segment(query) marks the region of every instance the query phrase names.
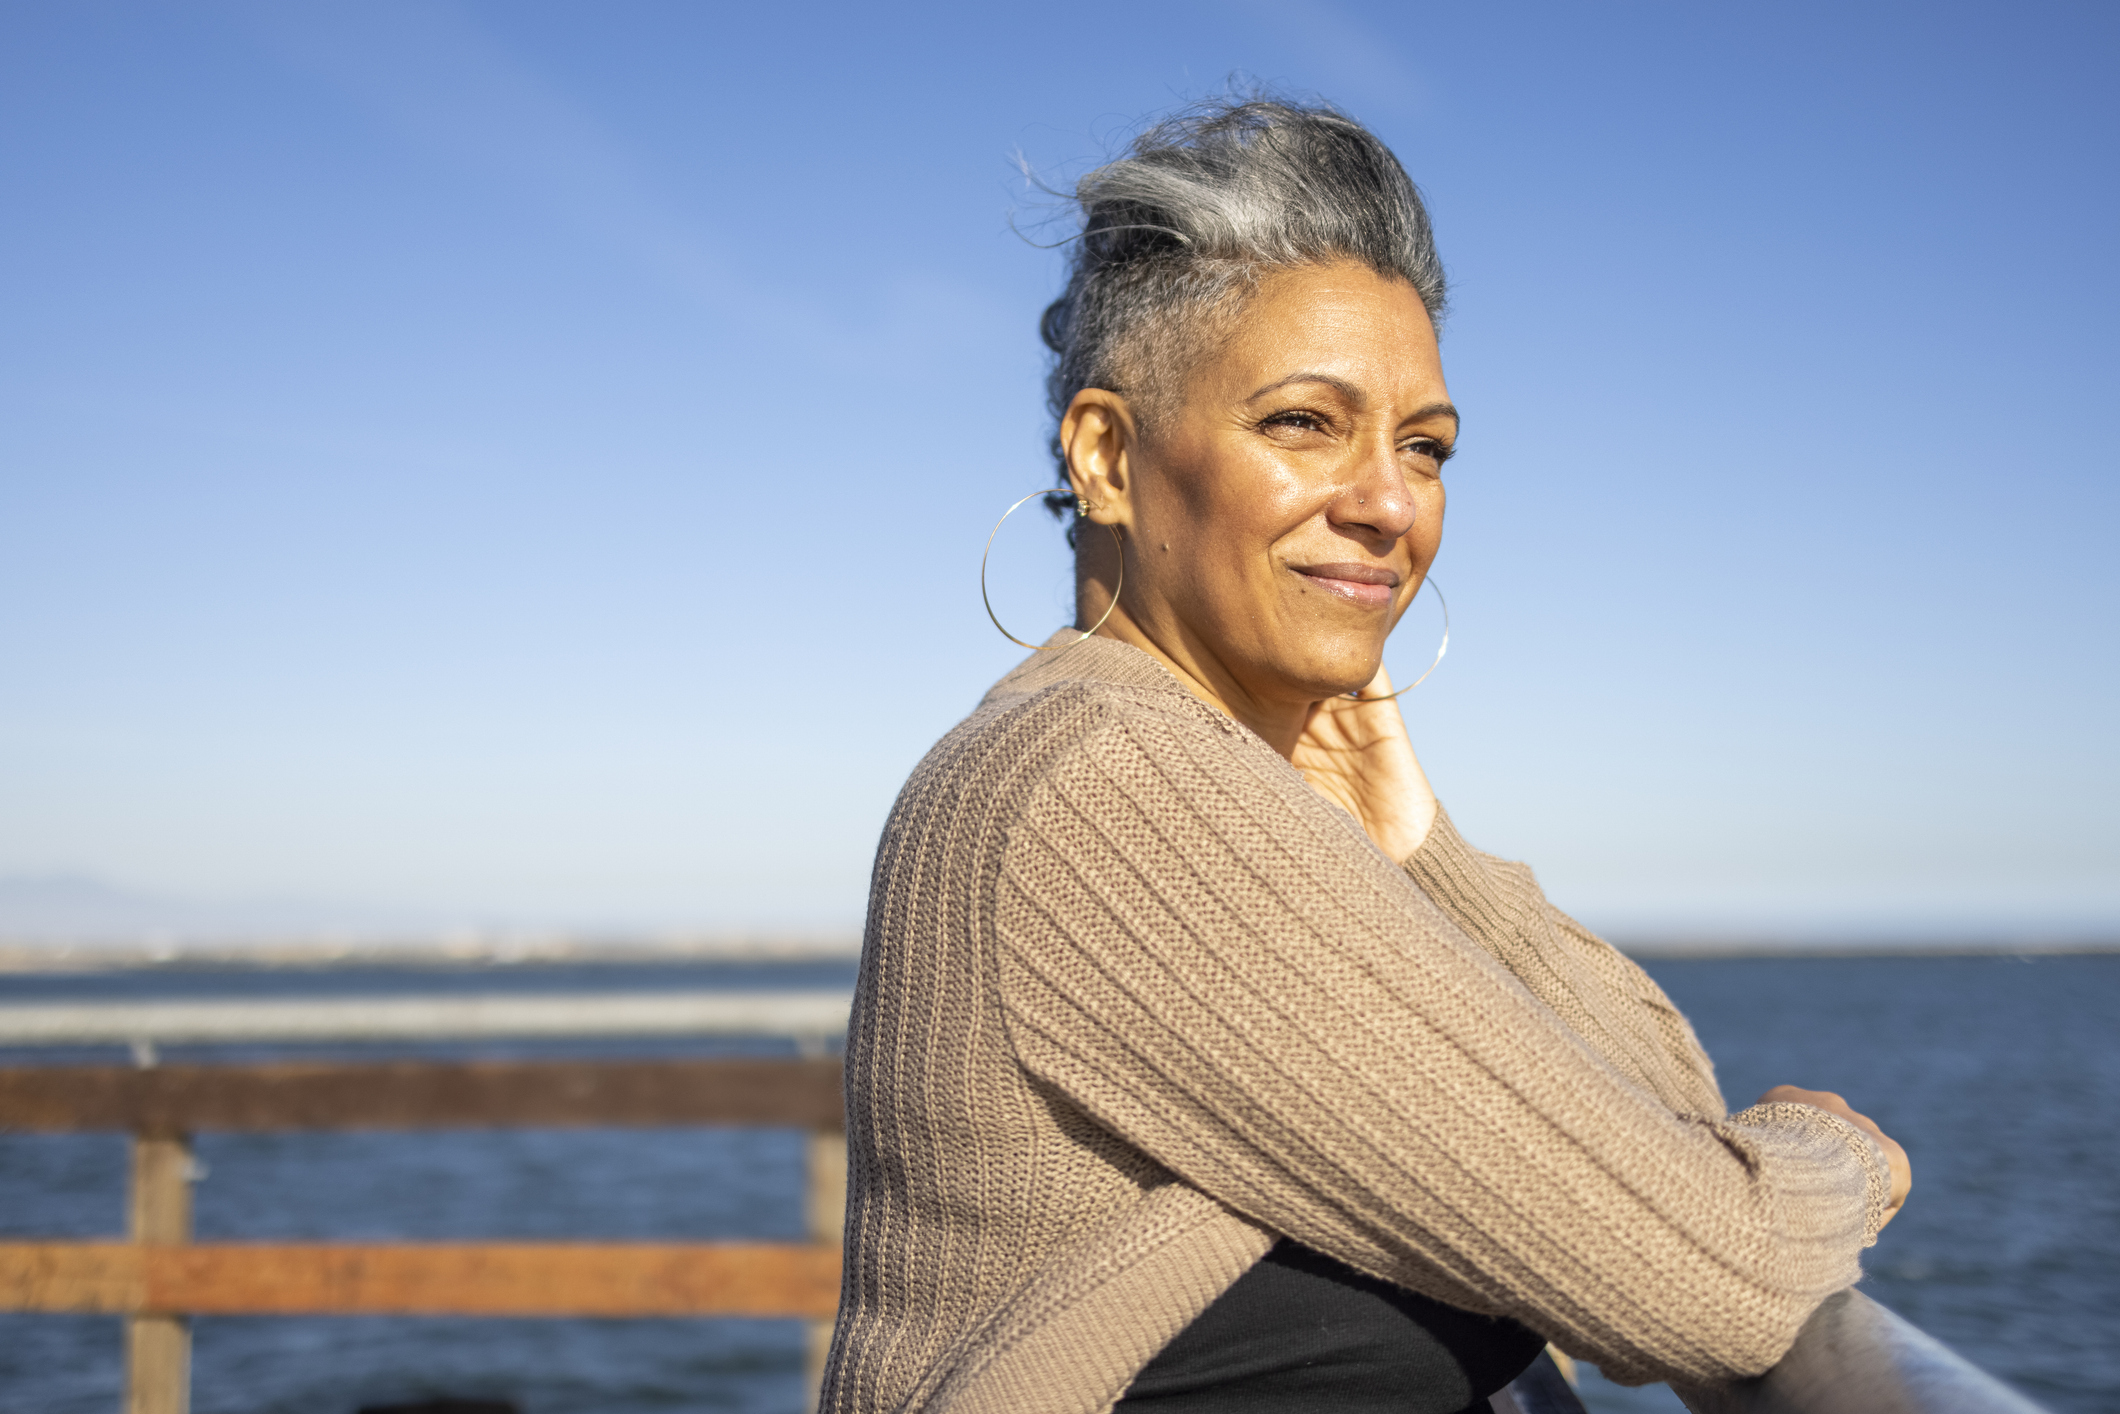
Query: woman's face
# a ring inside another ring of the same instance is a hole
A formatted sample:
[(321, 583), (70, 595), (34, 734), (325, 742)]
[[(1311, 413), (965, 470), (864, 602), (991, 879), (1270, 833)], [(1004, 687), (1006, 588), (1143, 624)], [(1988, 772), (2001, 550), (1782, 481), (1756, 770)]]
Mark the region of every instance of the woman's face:
[[(1106, 463), (1114, 505), (1095, 519), (1122, 522), (1130, 542), (1123, 607), (1166, 654), (1262, 707), (1307, 703), (1365, 686), (1378, 671), (1386, 636), (1414, 597), (1439, 546), (1445, 502), (1440, 472), (1458, 433), (1431, 320), (1413, 287), (1352, 262), (1283, 271), (1268, 278), (1238, 316), (1233, 335), (1195, 366), (1173, 408)], [(1084, 546), (1106, 539), (1085, 527)]]

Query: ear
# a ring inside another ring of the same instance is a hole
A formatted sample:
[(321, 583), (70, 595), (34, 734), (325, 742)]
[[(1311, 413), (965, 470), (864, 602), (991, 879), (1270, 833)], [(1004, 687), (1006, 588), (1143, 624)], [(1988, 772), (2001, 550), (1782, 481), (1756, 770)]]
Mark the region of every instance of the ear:
[(1101, 388), (1085, 388), (1076, 393), (1061, 421), (1059, 439), (1066, 460), (1071, 488), (1092, 508), (1084, 518), (1098, 524), (1131, 527), (1132, 454), (1139, 441), (1136, 425), (1126, 399), (1120, 394)]

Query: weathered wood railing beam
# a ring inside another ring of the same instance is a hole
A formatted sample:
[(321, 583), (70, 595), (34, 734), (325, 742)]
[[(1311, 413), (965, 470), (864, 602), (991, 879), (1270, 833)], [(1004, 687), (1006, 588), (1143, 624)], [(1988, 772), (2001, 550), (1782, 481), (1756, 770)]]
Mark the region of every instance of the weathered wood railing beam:
[(362, 1130), (511, 1127), (551, 1128), (734, 1125), (782, 1126), (836, 1133), (843, 1125), (842, 1067), (836, 1057), (780, 1059), (725, 1058), (637, 1061), (410, 1062), (362, 1063), (287, 1062), (253, 1066), (59, 1067), (0, 1069), (0, 1128), (43, 1132), (117, 1130), (153, 1136), (219, 1131)]
[[(815, 1244), (838, 1255), (843, 1249), (847, 1195), (847, 1146), (843, 1128), (836, 1130), (815, 1129), (808, 1135), (806, 1209), (809, 1234)], [(808, 1408), (814, 1410), (820, 1407), (822, 1381), (833, 1333), (837, 1308), (835, 1303), (812, 1320), (806, 1331), (805, 1377)]]
[[(192, 1314), (403, 1314), (523, 1316), (775, 1316), (811, 1320), (810, 1375), (815, 1382), (839, 1293), (845, 1157), (841, 1062), (814, 1057), (630, 1061), (292, 1063), (246, 1066), (0, 1068), (0, 1128), (27, 1131), (121, 1130), (136, 1135), (131, 1242), (0, 1243), (0, 1311), (98, 1312), (129, 1317), (129, 1414), (185, 1414), (183, 1317)], [(214, 1131), (657, 1126), (783, 1125), (809, 1131), (807, 1215), (812, 1241), (798, 1244), (189, 1244), (189, 1134)], [(1867, 1298), (1852, 1290), (1827, 1300), (1777, 1369), (1761, 1379), (1680, 1395), (1700, 1414), (2038, 1414), (2038, 1407)], [(807, 1020), (797, 1034), (829, 1034), (846, 1015), (843, 994), (777, 1015)], [(1521, 1413), (1565, 1407), (1557, 1374), (1511, 1390)], [(0, 1045), (21, 1037), (5, 1028), (24, 1008), (0, 1008)], [(612, 1016), (588, 1025), (556, 1034), (610, 1034)], [(150, 1039), (205, 1038), (196, 1032), (157, 1031)], [(702, 1029), (704, 1011), (670, 1032)], [(320, 1039), (316, 1029), (271, 1039)], [(95, 1039), (133, 1039), (117, 1029)]]
[(818, 1243), (448, 1243), (388, 1244), (221, 1243), (184, 1245), (80, 1242), (0, 1243), (0, 1311), (92, 1314), (279, 1315), (429, 1315), (590, 1318), (734, 1315), (828, 1320), (840, 1296), (840, 1248)]
[[(129, 1243), (0, 1243), (0, 1310), (101, 1312), (126, 1316), (126, 1414), (188, 1414), (191, 1314), (412, 1314), (526, 1316), (783, 1316), (810, 1321), (808, 1373), (814, 1390), (839, 1293), (839, 1241), (845, 1197), (842, 1066), (834, 1057), (625, 1061), (282, 1063), (249, 1066), (39, 1067), (0, 1070), (0, 1128), (24, 1131), (122, 1130), (135, 1134)], [(751, 1125), (808, 1129), (806, 1214), (814, 1243), (669, 1245), (557, 1244), (333, 1245), (190, 1245), (191, 1134), (215, 1131), (609, 1127)]]
[[(151, 1283), (141, 1283), (142, 1302), (125, 1323), (126, 1373), (125, 1414), (189, 1414), (191, 1336), (183, 1305), (154, 1303)], [(132, 1145), (128, 1225), (131, 1237), (147, 1253), (162, 1254), (184, 1251), (192, 1232), (193, 1157), (189, 1140), (181, 1135), (161, 1134), (134, 1138)]]

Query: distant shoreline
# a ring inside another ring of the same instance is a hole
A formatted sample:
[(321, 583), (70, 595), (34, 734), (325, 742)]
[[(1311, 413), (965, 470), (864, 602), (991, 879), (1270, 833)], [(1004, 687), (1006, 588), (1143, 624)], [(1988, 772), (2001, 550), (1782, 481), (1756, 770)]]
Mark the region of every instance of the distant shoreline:
[[(789, 936), (716, 936), (672, 939), (475, 936), (446, 938), (85, 941), (0, 939), (0, 976), (68, 972), (213, 969), (464, 968), (855, 960), (861, 940), (851, 933)], [(1983, 941), (1783, 940), (1761, 939), (1617, 940), (1623, 953), (1642, 960), (1905, 958), (2008, 956), (2031, 957), (2120, 954), (2120, 938)]]
[(1687, 942), (1642, 941), (1617, 943), (1625, 954), (1635, 959), (1708, 960), (1763, 958), (1867, 958), (2028, 957), (2120, 954), (2120, 939), (2083, 940), (1928, 942), (1884, 942), (1878, 941), (1832, 942), (1789, 941)]

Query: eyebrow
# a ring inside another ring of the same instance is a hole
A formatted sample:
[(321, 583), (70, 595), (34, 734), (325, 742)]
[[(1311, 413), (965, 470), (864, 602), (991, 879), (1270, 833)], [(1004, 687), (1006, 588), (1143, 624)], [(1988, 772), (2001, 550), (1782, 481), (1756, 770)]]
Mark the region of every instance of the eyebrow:
[[(1299, 383), (1315, 383), (1330, 387), (1358, 406), (1366, 405), (1368, 398), (1357, 385), (1337, 376), (1315, 371), (1300, 371), (1288, 375), (1258, 389), (1245, 400), (1247, 405), (1277, 390)], [(1448, 400), (1427, 404), (1414, 412), (1408, 420), (1423, 420), (1431, 417), (1447, 415), (1455, 423), (1462, 423), (1458, 410)]]

